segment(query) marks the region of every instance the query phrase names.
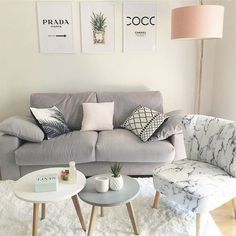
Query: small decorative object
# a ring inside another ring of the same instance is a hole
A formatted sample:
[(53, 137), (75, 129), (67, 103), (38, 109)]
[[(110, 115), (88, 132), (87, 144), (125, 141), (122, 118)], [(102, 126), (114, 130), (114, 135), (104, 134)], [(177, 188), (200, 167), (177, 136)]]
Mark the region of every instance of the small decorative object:
[(69, 179), (69, 169), (64, 169), (66, 170), (62, 170), (61, 173), (61, 179), (64, 181), (68, 181)]
[(107, 18), (100, 12), (101, 13), (94, 13), (93, 11), (91, 18), (91, 23), (93, 31), (93, 38), (94, 44), (104, 44), (105, 42), (105, 38), (106, 26), (107, 28), (106, 22)]
[(53, 174), (49, 175), (42, 175), (38, 176), (35, 182), (35, 192), (46, 192), (57, 191), (58, 185), (58, 175), (56, 174)]
[(107, 192), (109, 189), (109, 178), (105, 176), (99, 176), (95, 178), (96, 184), (95, 183), (96, 187), (96, 191), (102, 193)]
[(75, 184), (77, 180), (77, 171), (75, 166), (75, 162), (74, 161), (70, 161), (72, 162), (69, 162), (69, 180), (71, 184)]
[(122, 189), (123, 185), (123, 178), (120, 173), (122, 168), (123, 167), (119, 164), (115, 163), (116, 164), (111, 165), (111, 169), (112, 175), (110, 177), (110, 188), (115, 191)]

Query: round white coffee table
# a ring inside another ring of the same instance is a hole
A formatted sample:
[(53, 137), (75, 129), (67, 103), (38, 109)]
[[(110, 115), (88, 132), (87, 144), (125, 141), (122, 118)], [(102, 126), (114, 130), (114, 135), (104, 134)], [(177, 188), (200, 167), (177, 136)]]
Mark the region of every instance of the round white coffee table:
[(30, 173), (22, 177), (16, 181), (14, 188), (15, 196), (22, 200), (33, 203), (33, 224), (32, 235), (35, 236), (37, 235), (38, 221), (39, 208), (40, 204), (42, 205), (41, 214), (41, 219), (45, 219), (46, 203), (64, 200), (70, 198), (72, 198), (73, 203), (80, 221), (82, 227), (85, 232), (86, 228), (82, 214), (79, 202), (77, 195), (85, 186), (86, 182), (86, 178), (81, 172), (77, 171), (77, 181), (75, 184), (71, 184), (65, 181), (61, 181), (59, 175), (59, 182), (57, 191), (49, 192), (38, 192), (40, 193), (34, 191), (34, 184), (37, 177), (41, 175), (56, 174), (60, 175), (60, 173), (63, 168), (47, 168)]
[[(80, 199), (93, 206), (92, 209), (89, 227), (88, 232), (88, 236), (92, 235), (96, 220), (96, 215), (98, 207), (101, 207), (101, 215), (103, 215), (103, 207), (110, 207), (117, 206), (122, 204), (126, 204), (128, 212), (135, 234), (138, 235), (139, 233), (132, 204), (131, 205), (131, 201), (139, 194), (140, 188), (139, 184), (136, 180), (128, 176), (123, 176), (124, 184), (123, 188), (118, 191), (114, 191), (110, 190), (104, 193), (100, 193), (96, 192), (95, 185), (95, 176), (87, 179), (86, 186), (79, 194)], [(108, 176), (106, 175), (98, 175), (101, 176)]]

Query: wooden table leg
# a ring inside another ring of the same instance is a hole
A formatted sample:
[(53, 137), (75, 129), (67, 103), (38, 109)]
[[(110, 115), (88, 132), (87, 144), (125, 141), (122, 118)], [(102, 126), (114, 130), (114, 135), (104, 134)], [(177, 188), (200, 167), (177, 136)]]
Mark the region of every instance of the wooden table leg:
[(104, 208), (102, 207), (100, 207), (100, 216), (103, 217), (104, 215)]
[(45, 219), (46, 215), (46, 204), (44, 203), (42, 203), (41, 210), (41, 220)]
[(160, 194), (161, 196), (160, 192), (157, 191), (155, 196), (152, 208), (155, 208), (156, 209), (158, 205), (160, 198)]
[(90, 220), (88, 232), (88, 236), (92, 236), (94, 228), (96, 221), (97, 207), (98, 206), (93, 206), (92, 209)]
[(234, 212), (234, 216), (236, 219), (236, 198), (233, 198), (232, 201), (233, 208)]
[(32, 236), (37, 236), (38, 234), (38, 219), (39, 207), (39, 203), (34, 203), (33, 206), (33, 223)]
[(196, 214), (196, 236), (200, 236), (201, 234), (201, 214), (197, 213)]
[(134, 212), (133, 207), (131, 203), (132, 202), (130, 202), (126, 204), (129, 215), (134, 231), (135, 234), (138, 235), (140, 234), (138, 229), (136, 221)]
[(78, 216), (83, 230), (86, 231), (86, 227), (83, 217), (81, 209), (77, 195), (73, 195), (75, 196), (72, 196), (72, 200)]

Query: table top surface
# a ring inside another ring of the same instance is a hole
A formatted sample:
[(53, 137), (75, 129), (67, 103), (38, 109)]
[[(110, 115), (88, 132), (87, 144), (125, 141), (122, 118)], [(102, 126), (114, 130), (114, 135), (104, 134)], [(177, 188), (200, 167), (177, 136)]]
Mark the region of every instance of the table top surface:
[[(86, 187), (79, 193), (79, 197), (84, 201), (92, 205), (108, 207), (111, 206), (116, 206), (122, 204), (127, 203), (134, 199), (139, 193), (140, 189), (138, 182), (134, 179), (128, 176), (123, 175), (123, 177), (124, 185), (122, 189), (118, 191), (114, 191), (110, 190), (109, 191), (104, 193), (100, 193), (96, 192), (95, 185), (95, 176), (92, 177), (87, 179), (86, 183)], [(106, 174), (104, 175), (98, 175), (101, 176), (110, 176)]]
[[(15, 195), (20, 199), (26, 201), (36, 203), (42, 203), (53, 202), (67, 199), (75, 195), (83, 189), (86, 183), (86, 179), (83, 173), (77, 171), (77, 182), (74, 184), (70, 184), (70, 183), (66, 181), (62, 181), (60, 177), (60, 172), (65, 168), (46, 168), (48, 169), (44, 169), (32, 172), (22, 177), (18, 180), (16, 182), (14, 188)], [(57, 191), (47, 192), (35, 192), (34, 188), (34, 184), (36, 180), (36, 178), (40, 175), (47, 175), (50, 174), (58, 174), (59, 178), (59, 182)]]

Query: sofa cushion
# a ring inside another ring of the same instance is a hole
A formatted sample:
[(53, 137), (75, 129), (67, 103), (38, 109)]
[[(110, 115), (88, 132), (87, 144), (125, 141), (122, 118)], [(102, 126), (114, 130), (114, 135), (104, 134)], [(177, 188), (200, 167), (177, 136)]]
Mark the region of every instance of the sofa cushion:
[(102, 102), (113, 102), (114, 100), (114, 119), (113, 117), (114, 124), (114, 128), (118, 128), (133, 111), (137, 106), (142, 105), (154, 110), (161, 112), (163, 112), (162, 101), (162, 96), (160, 92), (158, 91), (147, 91), (145, 92), (98, 92), (97, 95), (97, 99), (99, 103)]
[(83, 117), (81, 130), (86, 131), (91, 130), (95, 131), (106, 130), (113, 130), (113, 124), (114, 106), (114, 102), (108, 102), (104, 103), (83, 103)]
[(14, 116), (9, 118), (0, 123), (0, 131), (4, 132), (3, 133), (3, 134), (7, 134), (13, 136), (15, 136), (23, 140), (25, 140), (31, 142), (42, 142), (44, 138), (44, 134), (43, 132), (38, 126), (35, 121), (31, 116), (27, 117)]
[(166, 113), (164, 114), (170, 117), (156, 130), (156, 131), (151, 138), (150, 141), (164, 140), (172, 136), (173, 135), (182, 133), (182, 121), (184, 116), (184, 112), (180, 110), (177, 110)]
[(96, 93), (94, 92), (82, 92), (84, 93), (71, 94), (49, 93), (39, 93), (31, 94), (30, 101), (30, 105), (31, 107), (40, 108), (46, 108), (55, 106), (64, 114), (65, 120), (68, 125), (70, 129), (79, 129), (81, 128), (82, 118), (83, 114), (82, 103), (87, 102), (97, 102)]
[(150, 142), (145, 143), (140, 140), (136, 135), (129, 131), (124, 129), (115, 129), (111, 131), (101, 131), (99, 134), (98, 140), (96, 148), (96, 160), (99, 161), (124, 162), (170, 162), (174, 159), (175, 153), (174, 148), (169, 141), (165, 140), (164, 141)]
[(53, 108), (36, 108), (30, 107), (31, 112), (34, 118), (44, 132), (47, 139), (51, 139), (56, 137), (62, 134), (70, 132), (70, 130), (67, 125), (65, 121), (64, 116), (60, 110), (55, 106), (51, 107)]
[(15, 156), (17, 165), (46, 165), (67, 164), (72, 160), (78, 163), (85, 163), (95, 161), (95, 147), (97, 140), (97, 132), (92, 131), (84, 132), (78, 131), (74, 131), (69, 133), (61, 135), (53, 139), (49, 140), (45, 140), (40, 143), (27, 143), (23, 144), (20, 148), (15, 151)]
[(161, 125), (165, 122), (168, 117), (168, 116), (164, 114), (140, 105), (133, 112), (125, 121), (121, 126), (122, 127), (128, 130), (129, 130), (138, 136), (142, 141), (146, 142)]

